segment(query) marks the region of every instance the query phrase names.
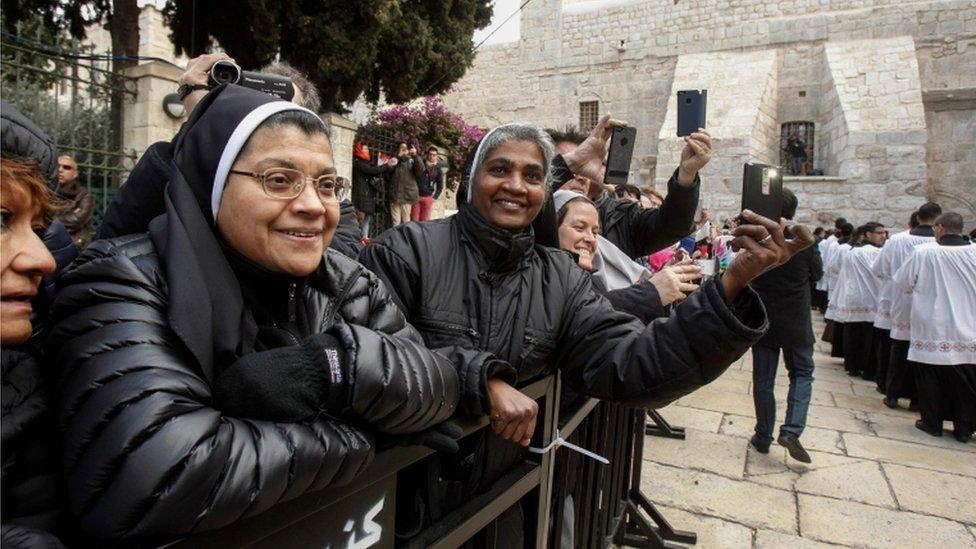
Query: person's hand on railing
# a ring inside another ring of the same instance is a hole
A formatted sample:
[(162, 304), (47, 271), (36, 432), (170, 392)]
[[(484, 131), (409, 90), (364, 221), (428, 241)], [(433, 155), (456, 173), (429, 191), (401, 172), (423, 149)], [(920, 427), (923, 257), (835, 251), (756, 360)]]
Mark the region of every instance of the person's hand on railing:
[(750, 281), (767, 271), (785, 263), (794, 255), (813, 244), (814, 239), (808, 228), (797, 225), (790, 228), (794, 238), (787, 239), (784, 233), (786, 226), (786, 219), (781, 219), (777, 222), (757, 214), (749, 210), (744, 210), (741, 217), (746, 223), (735, 228), (732, 233), (735, 237), (731, 242), (732, 249), (739, 252), (722, 277), (722, 283), (727, 301), (731, 302)]
[(401, 435), (379, 434), (379, 449), (383, 450), (393, 446), (425, 446), (439, 452), (456, 453), (459, 449), (458, 441), (464, 433), (460, 426), (452, 421), (445, 421), (428, 429), (415, 433)]
[(490, 421), (493, 431), (503, 438), (510, 441), (523, 446), (528, 446), (535, 431), (536, 420), (538, 413), (538, 403), (522, 393), (501, 379), (493, 378), (488, 380), (487, 387), (491, 406)]

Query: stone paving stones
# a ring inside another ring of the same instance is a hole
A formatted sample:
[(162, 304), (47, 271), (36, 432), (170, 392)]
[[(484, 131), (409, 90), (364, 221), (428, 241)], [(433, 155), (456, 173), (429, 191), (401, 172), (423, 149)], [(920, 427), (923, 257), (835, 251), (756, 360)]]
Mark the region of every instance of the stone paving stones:
[(726, 519), (748, 526), (775, 530), (790, 533), (796, 533), (796, 503), (793, 493), (746, 482), (733, 480), (714, 474), (675, 468), (654, 463), (644, 462), (642, 489), (645, 494), (653, 494), (653, 500), (694, 513)]
[(698, 548), (749, 547), (752, 543), (753, 536), (750, 528), (733, 522), (711, 517), (696, 515), (677, 508), (665, 506), (659, 506), (659, 510), (666, 515), (667, 519), (676, 530), (694, 531), (698, 536), (698, 543), (693, 547)]
[(781, 549), (785, 548), (794, 549), (825, 549), (844, 546), (828, 543), (815, 541), (793, 535), (789, 535), (767, 530), (757, 530), (753, 549)]
[(911, 548), (918, 547), (961, 548), (976, 547), (976, 541), (963, 524), (940, 518), (888, 509), (836, 499), (800, 494), (799, 501), (800, 530), (803, 537), (823, 541), (863, 547), (882, 548)]
[(950, 433), (951, 426), (948, 422), (944, 425), (946, 431), (942, 437), (933, 437), (921, 431), (914, 427), (914, 422), (917, 416), (907, 411), (888, 410), (884, 413), (868, 413), (867, 418), (872, 430), (881, 438), (893, 439), (925, 445), (934, 446), (957, 451), (976, 453), (976, 444), (961, 444), (952, 437)]
[(690, 469), (712, 472), (726, 477), (742, 479), (745, 468), (746, 450), (741, 438), (695, 430), (686, 430), (686, 440), (681, 440), (658, 437), (646, 437), (644, 457), (657, 462)]
[(971, 453), (951, 450), (918, 444), (848, 433), (844, 433), (843, 436), (849, 455), (922, 468), (958, 474), (972, 477), (976, 477), (976, 460)]
[(926, 514), (939, 516), (971, 524), (976, 525), (976, 478), (966, 477), (891, 464), (882, 464), (884, 470), (901, 508)]
[(683, 406), (748, 416), (754, 414), (754, 407), (751, 395), (730, 393), (711, 390), (705, 388), (682, 398), (677, 402)]
[(710, 432), (714, 433), (718, 431), (722, 422), (723, 414), (718, 412), (687, 407), (674, 404), (660, 410), (661, 415), (670, 423), (674, 425), (696, 430)]
[[(836, 546), (911, 548), (921, 547), (976, 548), (976, 443), (962, 444), (951, 438), (951, 424), (945, 424), (946, 435), (936, 439), (913, 428), (917, 413), (885, 408), (872, 382), (847, 376), (840, 361), (816, 351), (814, 393), (802, 441), (814, 463), (804, 464), (794, 460), (774, 441), (768, 454), (760, 454), (748, 445), (755, 422), (751, 391), (751, 357), (748, 352), (717, 381), (662, 411), (671, 424), (687, 428), (687, 440), (647, 438), (642, 490), (679, 528), (700, 533), (699, 549), (734, 547), (809, 549)], [(785, 365), (780, 364), (776, 381), (777, 419), (781, 422), (785, 413), (787, 384)]]
[(882, 474), (878, 463), (869, 460), (813, 469), (803, 474), (794, 485), (796, 492), (821, 495), (861, 502), (883, 507), (896, 508), (895, 502), (891, 495), (885, 478)]

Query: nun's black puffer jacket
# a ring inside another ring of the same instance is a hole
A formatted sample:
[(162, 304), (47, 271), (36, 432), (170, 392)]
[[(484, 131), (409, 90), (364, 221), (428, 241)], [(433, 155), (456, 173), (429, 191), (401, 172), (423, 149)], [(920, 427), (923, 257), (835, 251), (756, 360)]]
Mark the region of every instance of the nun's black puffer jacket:
[[(656, 319), (647, 326), (629, 314), (620, 312), (594, 291), (591, 276), (581, 269), (568, 252), (536, 245), (531, 231), (515, 235), (487, 223), (467, 203), (449, 219), (400, 225), (379, 236), (361, 252), (360, 261), (388, 284), (411, 323), (419, 329), (430, 347), (455, 352), (457, 348), (490, 352), (516, 369), (516, 385), (559, 370), (570, 389), (578, 394), (640, 407), (661, 407), (713, 381), (763, 335), (767, 327), (765, 311), (755, 292), (747, 288), (730, 304), (726, 303), (719, 279), (712, 279), (685, 299), (673, 317)], [(446, 491), (439, 507), (447, 510), (484, 491), (522, 457), (522, 448), (491, 433), (465, 439), (458, 456), (444, 456), (441, 486), (458, 486), (457, 491)], [(484, 363), (467, 362), (460, 370), (463, 410), (488, 414), (491, 408), (484, 381)], [(522, 539), (516, 520), (505, 519), (500, 546), (519, 545)], [(430, 507), (428, 522), (442, 518)]]
[[(54, 326), (49, 340), (52, 356), (62, 370), (61, 422), (64, 433), (64, 459), (69, 507), (85, 531), (101, 538), (123, 538), (151, 534), (182, 534), (222, 527), (309, 491), (350, 483), (374, 456), (373, 439), (366, 431), (323, 414), (305, 423), (286, 423), (229, 417), (217, 407), (210, 384), (167, 323), (167, 287), (165, 271), (152, 241), (146, 234), (94, 242), (62, 277), (62, 288), (53, 308)], [(319, 333), (341, 324), (353, 342), (347, 406), (373, 428), (390, 433), (421, 430), (450, 418), (457, 406), (459, 389), (453, 364), (423, 347), (420, 336), (406, 321), (378, 279), (359, 264), (330, 249), (320, 270), (309, 277), (302, 297), (312, 325)]]
[[(687, 298), (673, 318), (656, 320), (646, 327), (631, 315), (615, 311), (610, 302), (595, 293), (590, 275), (578, 267), (569, 252), (535, 245), (531, 232), (515, 235), (490, 225), (465, 204), (459, 213), (448, 219), (403, 225), (384, 233), (363, 250), (359, 260), (389, 285), (400, 306), (433, 349), (459, 347), (490, 352), (515, 367), (520, 381), (551, 373), (558, 367), (575, 391), (597, 398), (651, 407), (663, 406), (715, 379), (768, 329), (765, 311), (755, 291), (744, 289), (733, 304), (726, 304), (718, 279), (711, 280)], [(483, 412), (469, 404), (488, 401), (476, 393), (485, 387), (465, 381), (477, 378), (462, 367), (462, 408)], [(479, 363), (469, 363), (467, 369), (484, 367)]]

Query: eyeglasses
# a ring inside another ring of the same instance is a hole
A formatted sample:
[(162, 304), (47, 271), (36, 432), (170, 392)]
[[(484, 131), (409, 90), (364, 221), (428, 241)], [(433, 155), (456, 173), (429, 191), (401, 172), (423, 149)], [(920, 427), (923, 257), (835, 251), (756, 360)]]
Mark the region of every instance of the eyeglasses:
[(287, 168), (271, 168), (261, 173), (232, 170), (228, 173), (249, 176), (260, 181), (266, 195), (273, 199), (290, 200), (299, 196), (303, 191), (307, 182), (311, 180), (315, 186), (318, 196), (323, 203), (338, 203), (338, 195), (342, 188), (342, 184), (337, 181), (336, 175), (332, 174), (324, 175), (314, 178), (307, 176), (303, 171)]

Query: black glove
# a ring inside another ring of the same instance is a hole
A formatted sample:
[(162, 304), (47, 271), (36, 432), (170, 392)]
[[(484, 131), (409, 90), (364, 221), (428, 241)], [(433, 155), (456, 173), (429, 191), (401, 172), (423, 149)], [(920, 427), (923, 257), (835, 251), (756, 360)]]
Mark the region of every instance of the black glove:
[(348, 375), (343, 348), (335, 337), (326, 333), (310, 336), (301, 344), (252, 353), (244, 356), (220, 373), (214, 383), (213, 393), (218, 408), (229, 416), (285, 422), (296, 422), (314, 419), (323, 409), (338, 416), (348, 405)]
[(460, 426), (452, 421), (445, 421), (428, 429), (414, 433), (397, 435), (385, 434), (380, 434), (377, 441), (379, 450), (389, 449), (394, 446), (426, 446), (436, 451), (448, 453), (455, 453), (459, 451), (458, 439), (462, 436), (463, 432)]

